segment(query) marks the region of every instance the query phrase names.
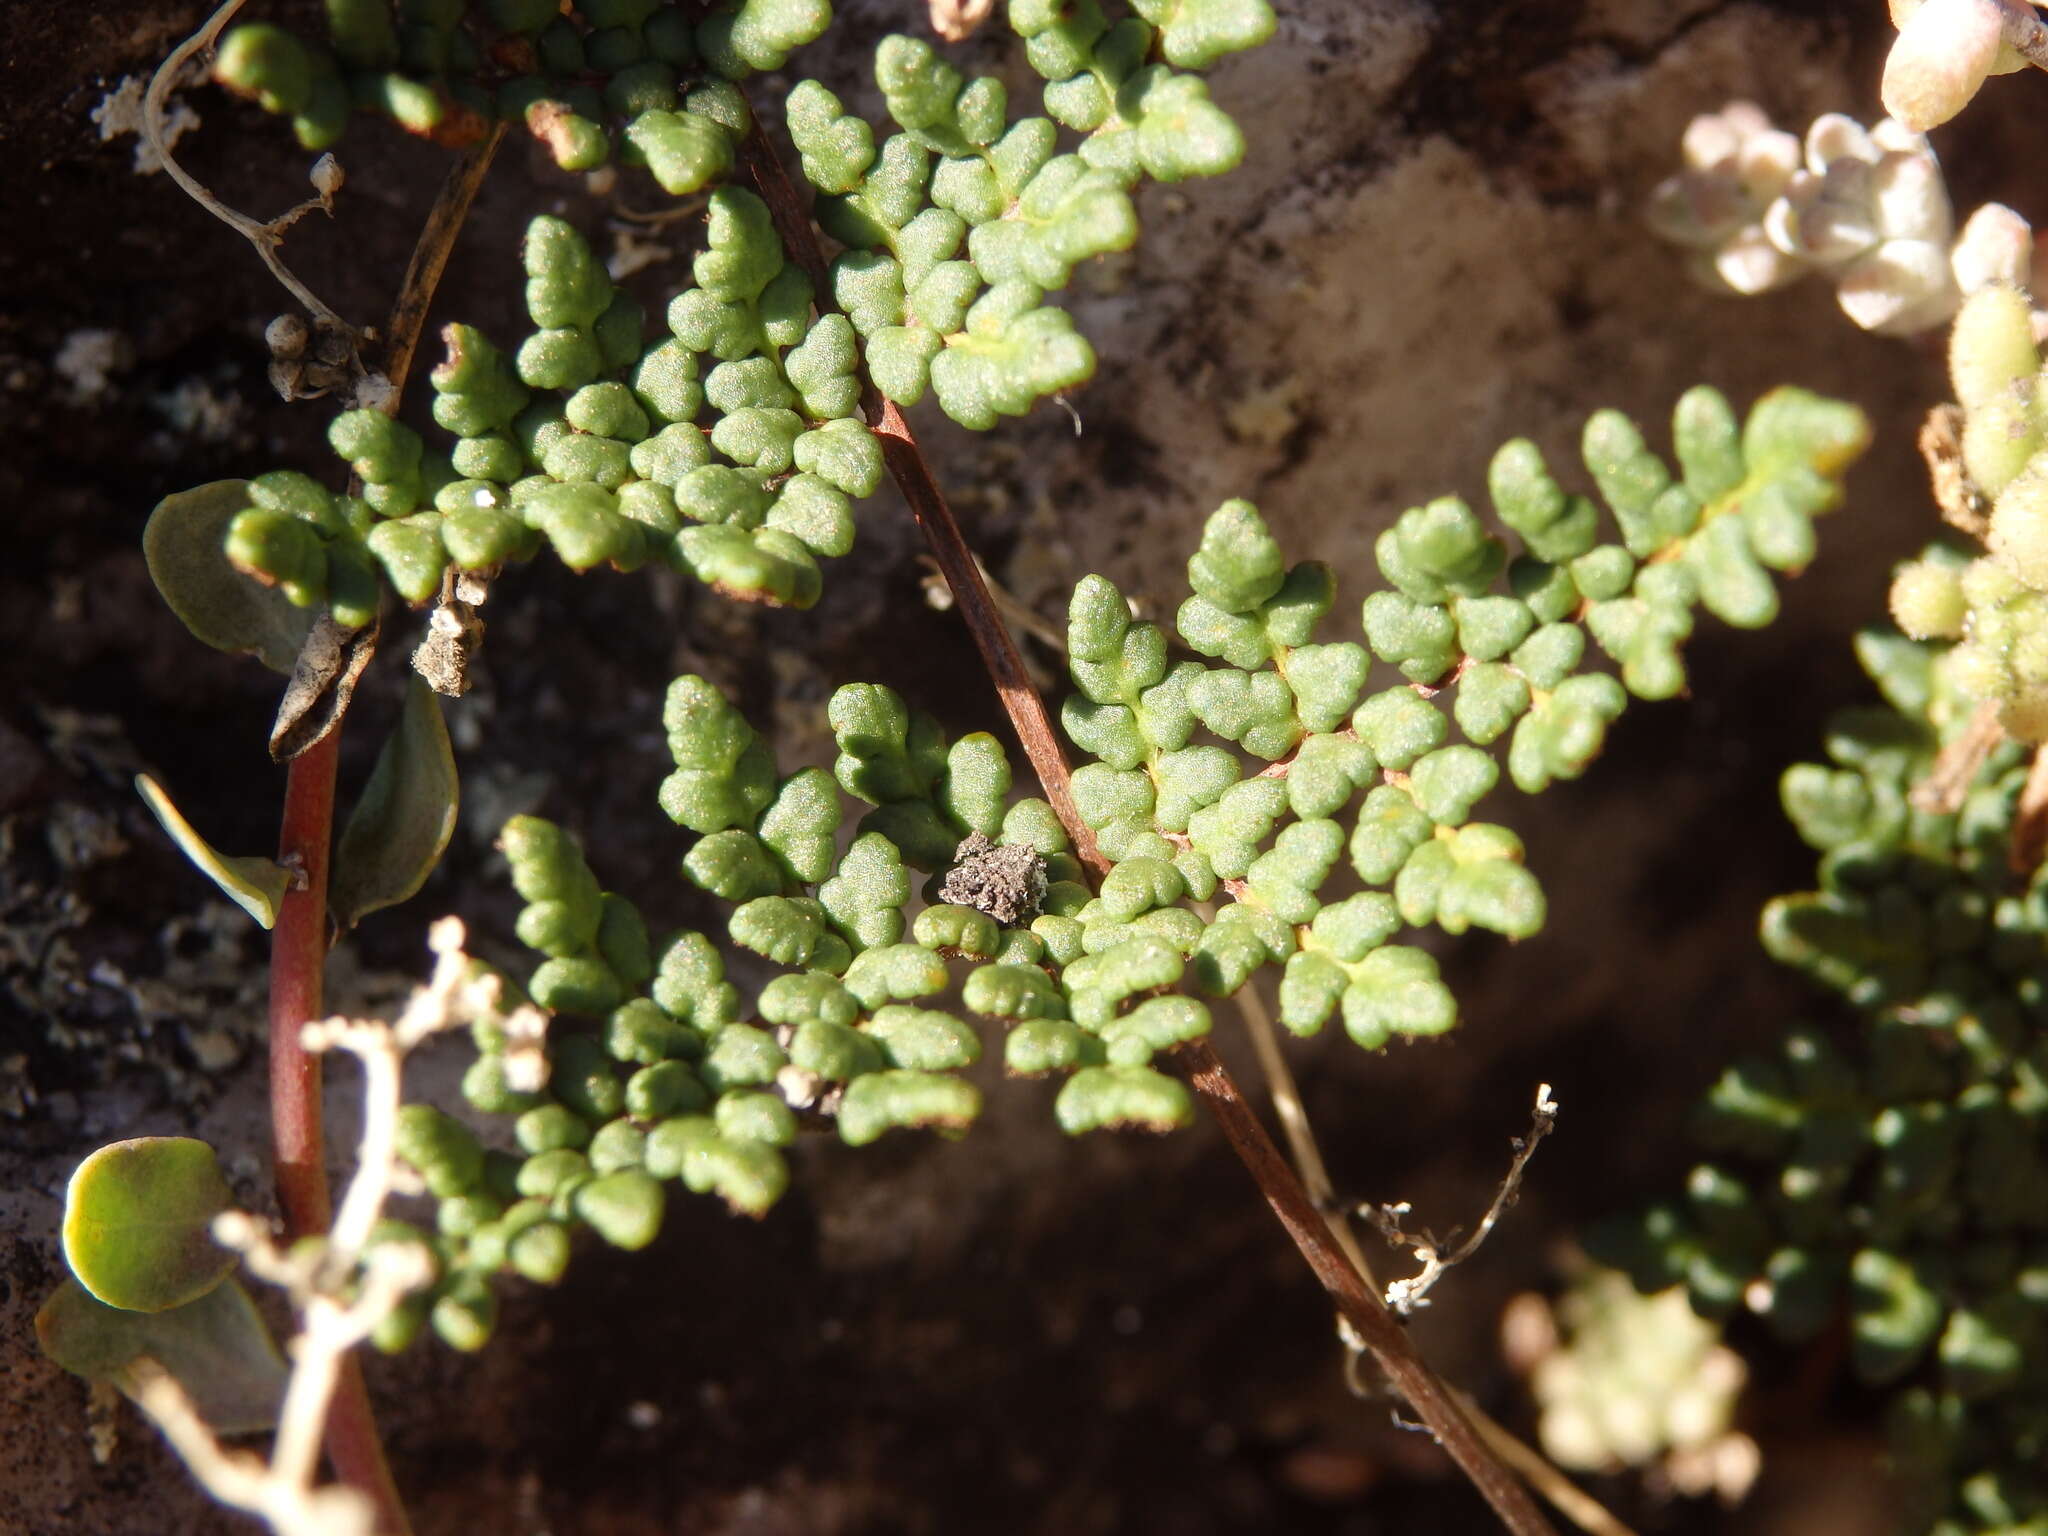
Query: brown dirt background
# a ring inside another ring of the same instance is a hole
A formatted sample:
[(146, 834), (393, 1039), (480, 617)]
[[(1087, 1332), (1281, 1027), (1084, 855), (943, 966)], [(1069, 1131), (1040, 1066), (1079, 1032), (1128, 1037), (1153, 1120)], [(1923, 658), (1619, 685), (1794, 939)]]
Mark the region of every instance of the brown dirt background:
[[(1692, 291), (1634, 218), (1690, 115), (1748, 93), (1794, 124), (1830, 108), (1873, 117), (1882, 8), (1574, 1), (1547, 6), (1299, 0), (1272, 48), (1216, 77), (1255, 146), (1237, 177), (1146, 196), (1146, 242), (1079, 283), (1073, 305), (1104, 358), (1078, 437), (1055, 409), (979, 438), (931, 421), (932, 453), (990, 567), (1055, 622), (1073, 576), (1100, 569), (1169, 612), (1199, 517), (1225, 495), (1252, 495), (1297, 552), (1331, 558), (1362, 596), (1372, 535), (1404, 506), (1452, 488), (1474, 496), (1495, 443), (1528, 432), (1562, 464), (1588, 411), (1620, 403), (1652, 428), (1682, 387), (1705, 378), (1743, 401), (1781, 379), (1852, 397), (1873, 411), (1881, 437), (1775, 629), (1696, 639), (1692, 704), (1635, 709), (1588, 780), (1496, 812), (1524, 830), (1552, 897), (1553, 932), (1515, 949), (1486, 940), (1449, 948), (1468, 1023), (1447, 1042), (1366, 1058), (1338, 1037), (1295, 1049), (1315, 1122), (1346, 1193), (1411, 1202), (1440, 1227), (1482, 1208), (1537, 1081), (1553, 1082), (1566, 1113), (1511, 1221), (1414, 1326), (1428, 1352), (1506, 1420), (1526, 1429), (1528, 1408), (1494, 1343), (1503, 1300), (1553, 1283), (1558, 1251), (1583, 1224), (1671, 1186), (1687, 1155), (1672, 1128), (1722, 1060), (1813, 1004), (1754, 947), (1755, 910), (1811, 868), (1774, 808), (1777, 770), (1815, 749), (1821, 712), (1861, 693), (1845, 635), (1880, 609), (1885, 570), (1929, 530), (1910, 426), (1943, 389), (1937, 356), (1852, 332), (1817, 284), (1743, 304)], [(991, 1085), (990, 1112), (967, 1141), (806, 1150), (790, 1197), (758, 1225), (681, 1198), (650, 1252), (582, 1255), (556, 1293), (508, 1284), (499, 1340), (474, 1360), (428, 1345), (369, 1371), (420, 1533), (1487, 1531), (1491, 1522), (1428, 1444), (1344, 1392), (1327, 1310), (1210, 1128), (1169, 1139), (1061, 1139), (1043, 1085)], [(87, 119), (122, 76), (146, 73), (204, 14), (191, 0), (0, 5), (0, 1012), (0, 1531), (10, 1536), (208, 1536), (245, 1527), (207, 1505), (132, 1415), (108, 1466), (89, 1458), (82, 1386), (38, 1358), (28, 1320), (61, 1273), (53, 1232), (68, 1169), (93, 1144), (174, 1129), (213, 1139), (252, 1202), (263, 1196), (259, 935), (220, 914), (126, 789), (146, 765), (223, 847), (268, 848), (282, 779), (263, 757), (271, 678), (191, 643), (150, 592), (136, 538), (160, 496), (210, 478), (325, 462), (323, 407), (281, 405), (264, 385), (261, 327), (284, 306), (249, 251)], [(889, 681), (957, 730), (1000, 727), (955, 620), (925, 605), (906, 517), (882, 496), (811, 616), (740, 611), (663, 577), (572, 579), (542, 562), (503, 586), (482, 687), (454, 713), (468, 806), (455, 848), (418, 903), (370, 921), (337, 958), (336, 997), (376, 1003), (415, 965), (423, 920), (450, 909), (502, 939), (514, 913), (487, 846), (503, 814), (532, 806), (577, 828), (603, 878), (671, 921), (693, 916), (655, 813), (659, 690), (677, 670), (705, 670), (777, 727), (786, 767), (818, 754), (830, 688), (858, 677)], [(1609, 1478), (1595, 1490), (1646, 1532), (1883, 1530), (1873, 1403), (1830, 1381), (1824, 1361), (1757, 1352), (1746, 1422), (1766, 1452), (1757, 1493), (1733, 1514)], [(441, 170), (440, 155), (358, 125), (338, 217), (295, 230), (288, 258), (344, 315), (380, 316)], [(596, 228), (609, 210), (520, 147), (504, 156), (457, 250), (438, 312), (514, 335), (517, 230), (541, 206)], [(260, 114), (201, 90), (181, 158), (233, 206), (271, 212), (302, 196), (305, 158)], [(1960, 209), (1996, 194), (2041, 221), (2048, 198), (2023, 172), (2044, 86), (2014, 76), (1939, 140)], [(865, 0), (816, 68), (857, 100), (873, 36), (912, 21), (908, 0)], [(52, 364), (83, 328), (119, 332), (127, 362), (87, 399)], [(384, 666), (350, 718), (343, 781), (360, 783), (396, 693)], [(420, 1090), (447, 1094), (455, 1052), (426, 1064)], [(963, 57), (996, 68), (1000, 39), (980, 39)], [(687, 255), (688, 223), (654, 236)]]

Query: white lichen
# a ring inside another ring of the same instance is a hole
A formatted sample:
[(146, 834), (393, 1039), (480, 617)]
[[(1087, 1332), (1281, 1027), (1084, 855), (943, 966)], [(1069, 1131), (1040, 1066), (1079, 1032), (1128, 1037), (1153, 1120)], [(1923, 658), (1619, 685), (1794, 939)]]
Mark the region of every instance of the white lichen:
[[(135, 136), (132, 169), (138, 175), (154, 175), (164, 170), (164, 161), (144, 131), (144, 105), (147, 82), (142, 76), (125, 76), (95, 104), (89, 115), (104, 143), (129, 135)], [(161, 132), (163, 145), (173, 147), (184, 135), (202, 125), (200, 116), (181, 99), (166, 112)]]
[(238, 396), (218, 392), (210, 381), (202, 378), (190, 378), (151, 398), (151, 403), (181, 437), (211, 443), (226, 443), (234, 437), (244, 405)]
[(82, 328), (68, 333), (52, 361), (52, 368), (75, 403), (94, 403), (107, 394), (114, 376), (131, 368), (135, 361), (133, 345), (123, 333), (112, 329)]

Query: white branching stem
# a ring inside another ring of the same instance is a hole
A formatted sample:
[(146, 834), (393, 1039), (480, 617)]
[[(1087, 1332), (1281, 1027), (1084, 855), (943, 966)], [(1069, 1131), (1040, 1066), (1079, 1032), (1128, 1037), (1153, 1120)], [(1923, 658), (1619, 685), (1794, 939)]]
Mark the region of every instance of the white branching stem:
[(1408, 1202), (1361, 1207), (1359, 1214), (1372, 1223), (1394, 1247), (1408, 1247), (1423, 1269), (1415, 1276), (1389, 1284), (1384, 1298), (1391, 1309), (1404, 1316), (1426, 1304), (1426, 1293), (1446, 1271), (1470, 1258), (1484, 1242), (1504, 1212), (1517, 1198), (1526, 1167), (1545, 1136), (1554, 1128), (1558, 1106), (1547, 1083), (1538, 1086), (1529, 1134), (1513, 1140), (1514, 1157), (1489, 1209), (1467, 1239), (1455, 1250), (1445, 1254), (1441, 1241), (1426, 1233), (1417, 1239), (1404, 1231), (1401, 1219), (1412, 1211)]
[(274, 1530), (292, 1536), (371, 1536), (376, 1514), (368, 1498), (355, 1489), (336, 1484), (317, 1489), (305, 1484), (294, 1485), (277, 1476), (273, 1467), (252, 1453), (226, 1450), (173, 1378), (149, 1361), (140, 1361), (130, 1370), (134, 1400), (162, 1431), (168, 1443), (209, 1494), (223, 1504), (262, 1518)]
[[(226, 0), (192, 36), (176, 47), (152, 76), (143, 101), (142, 132), (146, 143), (179, 187), (209, 212), (249, 240), (276, 280), (297, 298), (310, 314), (347, 336), (354, 337), (357, 331), (291, 272), (276, 253), (285, 229), (315, 207), (331, 212), (333, 188), (339, 185), (338, 167), (323, 178), (316, 166), (315, 185), (319, 194), (266, 224), (229, 207), (180, 165), (171, 150), (165, 128), (167, 101), (189, 59), (215, 44), (222, 30), (240, 9), (245, 0)], [(323, 164), (333, 168), (332, 157), (323, 157)]]
[(496, 979), (473, 979), (460, 920), (446, 917), (429, 931), (436, 971), (393, 1023), (335, 1017), (306, 1027), (302, 1035), (308, 1051), (346, 1050), (363, 1068), (364, 1115), (357, 1164), (328, 1237), (319, 1243), (280, 1248), (267, 1223), (244, 1212), (227, 1212), (214, 1222), (216, 1240), (240, 1252), (252, 1275), (289, 1293), (300, 1329), (287, 1346), (291, 1367), (270, 1460), (224, 1448), (173, 1377), (147, 1363), (135, 1370), (135, 1399), (206, 1488), (219, 1501), (261, 1518), (282, 1536), (370, 1536), (377, 1522), (374, 1504), (356, 1488), (315, 1484), (330, 1405), (344, 1358), (433, 1275), (431, 1255), (417, 1244), (369, 1242), (389, 1195), (409, 1181), (396, 1155), (404, 1057), (432, 1034), (481, 1018), (500, 1019)]
[[(1331, 1234), (1366, 1285), (1379, 1288), (1349, 1218), (1353, 1213), (1340, 1205), (1294, 1076), (1281, 1049), (1273, 1019), (1255, 985), (1247, 984), (1234, 997), (1257, 1055), (1294, 1165), (1311, 1199), (1328, 1215)], [(1467, 1392), (1451, 1389), (1476, 1430), (1499, 1456), (1558, 1510), (1589, 1536), (1635, 1536), (1632, 1531), (1534, 1449), (1493, 1419)], [(1340, 1313), (1335, 1324), (1345, 1349), (1344, 1378), (1352, 1394), (1363, 1399), (1377, 1396), (1382, 1389), (1365, 1379), (1366, 1343)], [(1516, 1142), (1518, 1157), (1511, 1174), (1517, 1185), (1534, 1143), (1549, 1131), (1556, 1107), (1545, 1084), (1539, 1089), (1537, 1119), (1542, 1129), (1533, 1129), (1527, 1141)], [(1508, 1202), (1498, 1197), (1485, 1225), (1488, 1230)]]

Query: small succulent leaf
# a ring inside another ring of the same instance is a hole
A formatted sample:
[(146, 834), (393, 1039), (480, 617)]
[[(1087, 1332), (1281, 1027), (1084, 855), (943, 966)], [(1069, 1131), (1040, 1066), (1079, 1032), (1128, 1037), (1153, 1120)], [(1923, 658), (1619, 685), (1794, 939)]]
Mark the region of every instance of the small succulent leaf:
[(876, 156), (873, 131), (863, 120), (845, 113), (840, 99), (816, 80), (798, 81), (785, 102), (785, 118), (792, 140), (801, 157), (801, 167), (806, 180), (821, 193), (832, 195), (849, 193), (857, 189)]
[[(423, 1176), (431, 1193), (446, 1199), (472, 1192), (482, 1184), (484, 1165), (484, 1150), (473, 1134), (455, 1118), (425, 1104), (408, 1104), (400, 1110), (394, 1145), (400, 1157)], [(575, 1122), (575, 1117), (558, 1105), (551, 1105), (536, 1114), (558, 1113)], [(576, 1121), (576, 1145), (588, 1139), (588, 1129)], [(531, 1152), (569, 1143), (555, 1138), (546, 1146), (527, 1145)], [(522, 1145), (527, 1144), (527, 1136), (521, 1135)]]
[(862, 1032), (877, 1042), (889, 1067), (926, 1072), (951, 1072), (972, 1064), (980, 1055), (980, 1038), (971, 1028), (949, 1014), (899, 1003), (882, 1005), (861, 1027)]
[(736, 828), (713, 833), (697, 842), (683, 859), (683, 873), (694, 884), (724, 900), (738, 904), (783, 892), (787, 877), (784, 869), (759, 836)]
[(1001, 415), (1025, 415), (1039, 398), (1072, 388), (1093, 376), (1096, 359), (1091, 344), (1074, 329), (1071, 316), (1064, 310), (1040, 303), (1041, 288), (1027, 281), (1011, 281), (992, 286), (970, 309), (963, 329), (948, 337), (930, 362), (929, 381), (942, 410), (962, 425), (978, 431), (992, 427)]
[(1297, 714), (1303, 728), (1314, 735), (1336, 730), (1352, 711), (1370, 665), (1370, 658), (1364, 647), (1350, 643), (1300, 645), (1287, 657), (1286, 682), (1295, 695)]
[(577, 1188), (570, 1204), (576, 1215), (610, 1245), (631, 1251), (646, 1247), (658, 1234), (666, 1200), (658, 1181), (643, 1168), (631, 1167), (604, 1173)]
[(1407, 510), (1378, 540), (1374, 548), (1381, 571), (1400, 592), (1416, 604), (1439, 605), (1455, 597), (1481, 597), (1506, 563), (1503, 544), (1488, 533), (1482, 520), (1458, 497), (1442, 497), (1424, 506)]
[(663, 781), (659, 803), (671, 819), (690, 830), (706, 834), (734, 826), (751, 827), (775, 794), (774, 768), (764, 746), (742, 716), (715, 687), (699, 676), (686, 676), (673, 681), (666, 696), (663, 721), (676, 771)]
[(1188, 563), (1189, 583), (1195, 594), (1226, 614), (1247, 614), (1278, 594), (1286, 575), (1284, 556), (1256, 508), (1247, 501), (1235, 499), (1225, 502), (1205, 523), (1200, 546)]
[(1383, 767), (1406, 772), (1421, 756), (1442, 746), (1448, 734), (1447, 723), (1440, 709), (1408, 687), (1393, 687), (1371, 697), (1358, 707), (1351, 723), (1359, 738)]
[(1159, 31), (1163, 54), (1177, 69), (1204, 70), (1228, 54), (1259, 46), (1273, 35), (1277, 22), (1268, 0), (1138, 0), (1133, 9)]
[(728, 931), (732, 941), (780, 965), (794, 967), (809, 964), (825, 935), (826, 922), (823, 910), (815, 903), (777, 896), (753, 899), (737, 908), (729, 920)]
[(986, 732), (974, 732), (960, 738), (947, 752), (945, 771), (933, 789), (936, 800), (960, 828), (994, 838), (1003, 826), (1004, 804), (1011, 785), (1011, 769), (1000, 742)]
[(515, 923), (520, 942), (555, 958), (568, 958), (593, 946), (603, 917), (602, 890), (576, 844), (561, 827), (537, 817), (522, 814), (506, 821), (496, 845), (506, 855), (516, 890), (528, 904)]
[(1874, 1385), (1896, 1379), (1912, 1367), (1933, 1344), (1944, 1317), (1945, 1305), (1937, 1289), (1909, 1257), (1871, 1246), (1857, 1252), (1851, 1266), (1851, 1358), (1858, 1378)]
[(969, 1011), (983, 1016), (1013, 1020), (1034, 1019), (1063, 1019), (1068, 1009), (1056, 985), (1039, 967), (1013, 964), (982, 965), (969, 974), (963, 989), (963, 1004)]
[(1309, 737), (1295, 752), (1285, 783), (1288, 804), (1298, 817), (1311, 819), (1335, 816), (1358, 790), (1376, 781), (1380, 765), (1370, 746), (1343, 733)]
[(897, 943), (868, 949), (855, 956), (843, 979), (845, 988), (865, 1008), (872, 1011), (891, 1001), (907, 1001), (943, 992), (948, 984), (947, 968), (941, 958), (916, 944)]
[(1351, 979), (1342, 996), (1343, 1024), (1355, 1042), (1365, 1049), (1378, 1049), (1395, 1034), (1418, 1036), (1441, 1034), (1456, 1025), (1456, 1003), (1448, 988), (1441, 982), (1436, 959), (1425, 951), (1403, 946), (1386, 946), (1372, 951), (1359, 966), (1350, 968)]
[(1024, 1019), (1005, 1036), (1004, 1053), (1005, 1073), (1015, 1077), (1036, 1077), (1059, 1071), (1069, 1072), (1082, 1065), (1093, 1049), (1099, 1054), (1100, 1046), (1070, 1022), (1055, 1017)]

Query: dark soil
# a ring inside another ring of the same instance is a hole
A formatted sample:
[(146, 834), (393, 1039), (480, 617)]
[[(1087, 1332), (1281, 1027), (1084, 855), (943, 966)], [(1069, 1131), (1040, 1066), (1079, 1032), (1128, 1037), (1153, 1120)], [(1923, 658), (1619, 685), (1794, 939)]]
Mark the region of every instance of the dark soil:
[[(680, 1198), (651, 1251), (583, 1254), (556, 1292), (507, 1285), (498, 1341), (474, 1359), (429, 1344), (368, 1370), (420, 1536), (448, 1533), (1488, 1531), (1492, 1523), (1428, 1441), (1344, 1390), (1328, 1309), (1241, 1170), (1209, 1126), (1172, 1139), (1061, 1140), (1043, 1086), (992, 1084), (989, 1118), (960, 1145), (900, 1139), (856, 1154), (823, 1144), (799, 1158), (794, 1192), (760, 1224)], [(326, 464), (323, 407), (281, 404), (263, 382), (262, 328), (284, 305), (249, 251), (164, 179), (131, 174), (131, 140), (99, 144), (86, 114), (123, 75), (143, 74), (205, 15), (193, 0), (104, 0), (94, 6), (0, 5), (0, 473), (0, 1265), (0, 1530), (25, 1536), (207, 1536), (244, 1527), (208, 1506), (132, 1414), (108, 1466), (88, 1457), (83, 1387), (39, 1359), (27, 1322), (60, 1273), (52, 1226), (69, 1166), (112, 1136), (185, 1129), (220, 1144), (248, 1199), (263, 1201), (259, 933), (206, 915), (211, 894), (168, 846), (128, 787), (146, 767), (223, 848), (269, 848), (283, 777), (262, 752), (277, 680), (192, 642), (153, 596), (137, 544), (158, 498), (212, 478)], [(1482, 1210), (1538, 1081), (1555, 1082), (1567, 1116), (1504, 1230), (1415, 1325), (1422, 1343), (1501, 1417), (1526, 1432), (1529, 1404), (1499, 1359), (1494, 1324), (1511, 1292), (1551, 1286), (1569, 1234), (1671, 1186), (1687, 1155), (1672, 1128), (1733, 1046), (1766, 1037), (1809, 999), (1750, 943), (1757, 906), (1810, 877), (1810, 861), (1775, 814), (1775, 768), (1814, 749), (1818, 715), (1860, 691), (1841, 636), (1879, 588), (1843, 580), (1808, 626), (1826, 645), (1716, 636), (1696, 651), (1696, 707), (1635, 712), (1592, 781), (1556, 791), (1553, 819), (1530, 830), (1532, 863), (1607, 894), (1553, 945), (1462, 944), (1452, 953), (1475, 1022), (1450, 1043), (1368, 1059), (1337, 1039), (1301, 1051), (1311, 1113), (1348, 1195), (1411, 1199), (1440, 1228)], [(515, 908), (491, 854), (489, 814), (533, 807), (576, 828), (604, 879), (672, 922), (693, 916), (653, 810), (661, 688), (694, 668), (793, 718), (849, 678), (886, 679), (957, 730), (1002, 727), (956, 619), (924, 605), (906, 517), (882, 499), (811, 616), (733, 610), (684, 582), (530, 569), (496, 600), (482, 686), (454, 715), (472, 816), (419, 901), (366, 923), (339, 962), (341, 996), (380, 998), (417, 967), (424, 919), (456, 910), (486, 946), (505, 943)], [(1873, 1412), (1802, 1362), (1758, 1353), (1751, 1413), (1768, 1468), (1755, 1499), (1734, 1516), (1616, 1476), (1594, 1490), (1644, 1531), (1868, 1531)], [(343, 315), (382, 314), (446, 158), (372, 127), (354, 129), (339, 220), (303, 222), (286, 254)], [(446, 280), (464, 318), (512, 334), (512, 249), (537, 200), (595, 219), (589, 194), (515, 145), (484, 190)], [(304, 196), (304, 160), (260, 112), (196, 91), (205, 124), (180, 157), (232, 207), (275, 211)], [(1487, 57), (1460, 66), (1454, 30), (1418, 68), (1405, 131), (1510, 145), (1522, 112), (1497, 27), (1476, 27)], [(362, 781), (392, 710), (409, 635), (400, 628), (347, 723), (343, 790)], [(1957, 199), (2021, 156), (2020, 113), (1989, 111)], [(81, 388), (54, 364), (81, 328), (116, 332), (121, 347), (104, 389)], [(1867, 577), (1917, 537), (1903, 514), (1865, 526), (1851, 568)], [(1895, 445), (1863, 489), (1918, 516), (1911, 456)], [(1521, 171), (1544, 197), (1575, 197), (1548, 158)], [(983, 551), (998, 566), (1017, 528), (991, 513)], [(459, 1071), (452, 1052), (426, 1069), (429, 1091)], [(1498, 89), (1475, 97), (1453, 87), (1483, 71)]]

